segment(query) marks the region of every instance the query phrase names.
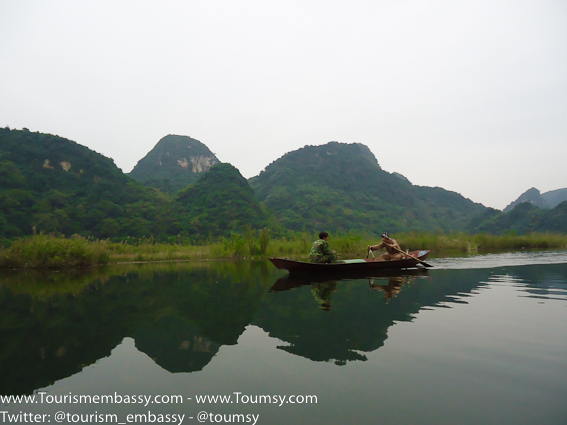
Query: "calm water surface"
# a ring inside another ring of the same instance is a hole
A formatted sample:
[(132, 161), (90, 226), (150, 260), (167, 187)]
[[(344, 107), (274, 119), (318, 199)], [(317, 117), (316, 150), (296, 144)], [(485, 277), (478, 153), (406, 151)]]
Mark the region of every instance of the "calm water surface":
[[(533, 252), (525, 252), (427, 260), (436, 267), (426, 272), (412, 272), (344, 280), (293, 279), (266, 262), (209, 262), (119, 266), (74, 273), (39, 273), (7, 272), (0, 274), (0, 395), (29, 395), (36, 398), (17, 402), (6, 398), (0, 402), (0, 423), (65, 423), (107, 423), (408, 424), (567, 424), (567, 251)], [(225, 396), (203, 401), (200, 397)]]

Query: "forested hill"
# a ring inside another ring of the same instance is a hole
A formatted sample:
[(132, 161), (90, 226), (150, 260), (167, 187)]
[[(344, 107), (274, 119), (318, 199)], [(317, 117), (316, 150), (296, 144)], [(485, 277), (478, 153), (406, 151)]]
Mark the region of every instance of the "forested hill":
[(68, 235), (77, 234), (102, 238), (118, 236), (127, 236), (169, 234), (172, 230), (171, 202), (154, 190), (145, 188), (122, 173), (112, 160), (72, 141), (53, 135), (0, 128), (0, 237), (8, 238), (30, 234), (35, 231), (56, 232)]
[(391, 174), (382, 170), (374, 156), (367, 147), (361, 144), (348, 144), (332, 142), (322, 146), (310, 146), (291, 152), (269, 165), (260, 175), (249, 180), (259, 199), (274, 213), (286, 228), (295, 229), (345, 231), (351, 230), (378, 233), (384, 230), (394, 232), (415, 230), (432, 231), (441, 229), (446, 231), (467, 229), (470, 219), (484, 211), (486, 207), (471, 201), (458, 194), (444, 189), (414, 186), (400, 174)]
[(271, 224), (269, 214), (260, 204), (248, 183), (236, 168), (229, 164), (218, 164), (211, 168), (209, 172), (203, 175), (197, 183), (181, 191), (176, 198), (180, 209), (180, 225), (187, 234), (215, 234), (230, 235), (231, 232), (242, 233), (250, 229), (261, 229)]
[(212, 152), (201, 142), (186, 136), (168, 135), (160, 140), (152, 150), (142, 159), (138, 163), (129, 175), (146, 186), (153, 187), (173, 195), (188, 185), (194, 183), (212, 166), (220, 162)]

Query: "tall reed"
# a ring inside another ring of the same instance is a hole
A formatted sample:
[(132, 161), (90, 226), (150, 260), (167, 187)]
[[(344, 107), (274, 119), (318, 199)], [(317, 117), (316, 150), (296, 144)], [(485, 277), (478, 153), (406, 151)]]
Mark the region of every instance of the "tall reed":
[[(318, 235), (305, 232), (292, 232), (280, 237), (272, 237), (268, 228), (255, 231), (249, 230), (243, 234), (233, 234), (228, 238), (212, 239), (202, 245), (194, 245), (185, 240), (181, 243), (156, 243), (153, 238), (133, 239), (128, 238), (121, 242), (91, 240), (79, 236), (69, 237), (42, 234), (16, 240), (9, 248), (0, 249), (0, 268), (48, 268), (81, 267), (117, 263), (157, 261), (175, 261), (213, 259), (231, 259), (281, 257), (307, 261), (312, 244), (318, 239)], [(413, 232), (392, 235), (398, 242), (403, 250), (413, 250), (428, 249), (435, 252), (446, 251), (477, 252), (494, 250), (547, 248), (552, 249), (567, 248), (567, 235), (547, 233), (534, 233), (526, 235), (507, 234), (498, 236), (483, 234), (470, 235), (463, 233), (420, 233)], [(360, 258), (367, 255), (367, 246), (377, 244), (381, 237), (365, 234), (341, 234), (330, 235), (329, 246), (338, 253), (340, 258)]]
[(1, 249), (0, 254), (0, 268), (49, 268), (82, 267), (105, 264), (109, 262), (108, 248), (105, 241), (90, 241), (81, 237), (66, 238), (43, 234), (39, 234), (31, 237), (19, 239), (13, 242), (9, 249)]

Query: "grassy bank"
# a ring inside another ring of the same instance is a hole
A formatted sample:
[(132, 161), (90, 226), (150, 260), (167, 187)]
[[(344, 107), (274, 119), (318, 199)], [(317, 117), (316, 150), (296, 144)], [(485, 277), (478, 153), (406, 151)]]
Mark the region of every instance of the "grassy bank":
[[(284, 257), (300, 260), (306, 260), (313, 241), (317, 239), (316, 235), (303, 232), (292, 234), (286, 237), (271, 238), (268, 230), (264, 230), (210, 241), (202, 245), (157, 243), (151, 239), (141, 239), (118, 242), (91, 240), (78, 236), (70, 238), (50, 235), (38, 235), (14, 241), (9, 248), (0, 250), (0, 268), (24, 268), (33, 269), (95, 266), (115, 263), (153, 261), (172, 261), (214, 259), (230, 259)], [(500, 236), (482, 234), (472, 235), (461, 233), (442, 234), (424, 233), (407, 233), (393, 235), (404, 250), (430, 249), (435, 252), (454, 251), (474, 253), (494, 250), (539, 249), (556, 249), (567, 248), (567, 235), (553, 234), (504, 235)], [(329, 245), (343, 258), (356, 258), (365, 257), (367, 245), (379, 243), (379, 236), (363, 235), (339, 234), (329, 237)]]
[[(516, 235), (512, 234), (499, 236), (483, 234), (474, 235), (462, 233), (439, 234), (429, 233), (400, 233), (393, 236), (403, 249), (414, 250), (428, 249), (434, 252), (453, 251), (472, 253), (499, 250), (534, 249), (556, 249), (567, 248), (567, 235), (534, 233), (526, 235)], [(266, 256), (287, 256), (293, 259), (306, 259), (312, 244), (317, 236), (304, 233), (299, 233), (290, 238), (281, 238), (272, 240)], [(380, 236), (362, 235), (352, 235), (331, 235), (329, 242), (331, 248), (335, 250), (344, 258), (366, 257), (366, 247), (381, 242)]]
[(405, 249), (415, 250), (420, 249), (429, 249), (433, 251), (446, 251), (455, 250), (465, 252), (485, 252), (495, 250), (540, 249), (556, 249), (567, 248), (567, 235), (548, 233), (532, 233), (524, 235), (509, 234), (501, 235), (477, 234), (472, 235), (463, 233), (437, 234), (424, 233), (409, 233), (405, 234), (401, 234), (396, 238), (400, 244)]
[(105, 264), (109, 262), (108, 249), (104, 241), (90, 241), (81, 237), (67, 238), (41, 234), (26, 238), (18, 239), (11, 244), (10, 248), (0, 250), (0, 268), (51, 268), (74, 267), (82, 267)]

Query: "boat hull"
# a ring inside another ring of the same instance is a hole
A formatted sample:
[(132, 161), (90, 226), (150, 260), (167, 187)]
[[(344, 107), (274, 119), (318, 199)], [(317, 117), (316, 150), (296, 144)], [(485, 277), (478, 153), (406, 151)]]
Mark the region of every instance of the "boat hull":
[(369, 272), (377, 270), (400, 270), (420, 267), (421, 263), (417, 260), (425, 260), (430, 251), (427, 250), (408, 252), (409, 258), (402, 259), (398, 260), (382, 261), (376, 258), (356, 260), (347, 260), (346, 262), (328, 263), (311, 263), (280, 258), (268, 258), (275, 267), (282, 270), (286, 270), (291, 274), (301, 273), (328, 274), (339, 274), (353, 272), (359, 273), (362, 272)]

